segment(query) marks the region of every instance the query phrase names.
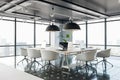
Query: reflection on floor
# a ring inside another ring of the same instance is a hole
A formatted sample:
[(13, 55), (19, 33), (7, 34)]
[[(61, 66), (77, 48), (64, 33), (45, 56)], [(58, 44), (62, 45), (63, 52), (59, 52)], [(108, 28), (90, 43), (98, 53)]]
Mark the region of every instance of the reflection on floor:
[[(72, 71), (70, 73), (65, 70), (61, 69), (53, 69), (55, 68), (48, 70), (44, 71), (44, 69), (40, 70), (39, 71), (40, 66), (36, 72), (29, 71), (29, 69), (25, 66), (27, 65), (23, 65), (24, 63), (22, 65), (22, 63), (18, 65), (17, 64), (17, 69), (22, 70), (24, 70), (29, 73), (34, 75), (45, 79), (46, 80), (120, 80), (120, 57), (109, 57), (111, 58), (106, 59), (110, 62), (115, 66), (111, 68), (111, 67), (108, 63), (107, 68), (108, 68), (106, 72), (103, 72), (102, 66), (100, 63), (97, 67), (97, 74), (93, 72), (90, 72), (89, 74), (81, 70), (80, 70), (77, 72), (75, 68), (72, 68)], [(6, 64), (13, 67), (14, 66), (13, 62), (14, 64), (14, 57), (10, 57), (8, 58), (0, 58), (0, 63)], [(22, 59), (24, 58), (22, 57), (17, 57), (17, 62), (18, 62)], [(99, 60), (101, 60), (100, 58)]]
[(119, 76), (120, 70), (120, 64), (119, 66), (120, 62), (119, 63), (120, 58), (118, 57), (112, 57), (107, 60), (112, 63), (114, 66), (115, 67), (111, 67), (111, 65), (107, 64), (107, 70), (105, 71), (102, 66), (102, 64), (98, 64), (97, 67), (97, 69), (94, 65), (94, 69), (95, 67), (97, 71), (97, 73), (90, 70), (91, 71), (86, 71), (86, 70), (80, 67), (79, 68), (77, 71), (76, 68), (72, 68), (69, 72), (68, 69), (62, 68), (63, 69), (58, 68), (54, 69), (56, 68), (50, 68), (46, 70), (43, 69), (31, 72), (33, 71), (31, 70), (30, 72), (26, 66), (25, 71), (36, 76), (43, 78), (45, 80), (120, 80), (120, 74)]

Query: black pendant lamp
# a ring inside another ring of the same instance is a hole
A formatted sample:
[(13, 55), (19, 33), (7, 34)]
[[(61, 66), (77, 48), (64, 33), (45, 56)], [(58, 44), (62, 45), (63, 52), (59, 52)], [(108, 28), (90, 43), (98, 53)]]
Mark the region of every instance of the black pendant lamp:
[(53, 24), (51, 25), (49, 25), (46, 29), (46, 31), (54, 31), (52, 32), (56, 31), (60, 31), (59, 27)]
[(66, 23), (64, 27), (65, 30), (80, 30), (80, 28), (78, 24), (74, 23), (71, 21), (67, 23)]
[[(56, 31), (60, 31), (59, 27), (53, 24), (53, 22), (52, 20), (52, 24), (49, 25), (46, 29), (46, 31), (52, 32)], [(50, 15), (51, 19), (54, 15), (54, 6), (52, 9), (52, 13)]]

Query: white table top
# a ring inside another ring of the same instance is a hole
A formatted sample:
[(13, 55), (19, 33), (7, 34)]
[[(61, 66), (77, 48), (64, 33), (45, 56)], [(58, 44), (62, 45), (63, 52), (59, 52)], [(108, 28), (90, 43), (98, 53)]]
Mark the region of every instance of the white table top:
[[(95, 48), (87, 48), (83, 49), (77, 48), (71, 48), (65, 51), (61, 49), (57, 49), (54, 47), (45, 47), (47, 48), (43, 48), (44, 49), (57, 52), (57, 53), (64, 54), (76, 54), (77, 52), (81, 52), (79, 53), (86, 51), (93, 50)], [(36, 49), (38, 50), (43, 49), (41, 48), (27, 48), (30, 49)]]
[(16, 69), (10, 67), (3, 64), (0, 64), (0, 80), (44, 80), (42, 79), (37, 77), (22, 71), (20, 71)]

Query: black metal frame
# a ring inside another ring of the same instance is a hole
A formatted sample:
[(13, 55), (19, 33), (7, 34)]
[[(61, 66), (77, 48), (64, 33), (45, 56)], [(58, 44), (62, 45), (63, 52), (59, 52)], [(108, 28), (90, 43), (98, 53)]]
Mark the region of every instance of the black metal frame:
[(34, 17), (34, 37), (33, 35), (34, 39), (34, 47), (36, 47), (36, 21)]
[(16, 48), (17, 38), (16, 40), (17, 34), (17, 26), (16, 17), (15, 19), (15, 33), (14, 37), (15, 35), (14, 41), (15, 39), (14, 48), (15, 53), (14, 51), (15, 56), (15, 60), (13, 61), (15, 61), (14, 65), (15, 63), (14, 67), (16, 68)]
[[(16, 51), (18, 45), (19, 46), (30, 46), (28, 45), (19, 45), (15, 44), (17, 43), (17, 22), (21, 22), (23, 21), (18, 21), (17, 18), (14, 18), (14, 20), (4, 19), (1, 20), (9, 21), (13, 21), (14, 23), (14, 28), (15, 26), (14, 33), (15, 31), (14, 38), (14, 45), (0, 45), (0, 47), (14, 47), (14, 55), (8, 56), (3, 56), (1, 57), (0, 55), (0, 58), (7, 57), (14, 57), (14, 66), (16, 69), (16, 65), (17, 61), (16, 63), (17, 52), (16, 54), (17, 50)], [(36, 23), (34, 20), (34, 23), (30, 22), (27, 22), (35, 25), (34, 26), (34, 40), (33, 44), (29, 44), (35, 47), (37, 45), (36, 42), (36, 38), (35, 40), (36, 36), (36, 24), (40, 24), (41, 23)], [(50, 39), (50, 33), (49, 35), (49, 39)], [(46, 25), (48, 24), (43, 24)], [(51, 40), (49, 40), (49, 41), (50, 41)], [(49, 43), (50, 45), (50, 42)]]
[[(120, 21), (120, 19), (112, 20), (107, 20), (106, 17), (104, 21), (96, 22), (87, 23), (87, 20), (85, 24), (85, 26), (86, 24), (86, 48), (88, 45), (88, 25), (91, 24), (104, 22), (105, 24), (105, 44), (104, 45), (106, 50), (107, 48), (107, 46), (111, 46), (120, 47), (120, 45), (107, 45), (107, 22)], [(15, 17), (15, 20), (3, 19), (2, 20), (10, 21), (14, 21), (15, 23), (15, 27), (14, 25), (15, 29), (14, 32), (15, 30), (15, 36), (14, 34), (15, 37), (14, 38), (15, 42), (14, 40), (14, 45), (0, 45), (0, 47), (14, 47), (14, 55), (15, 53), (14, 57), (15, 63), (14, 67), (16, 67), (16, 55), (17, 57), (16, 52), (16, 47), (19, 46), (29, 46), (27, 45), (16, 45), (16, 41), (17, 41), (16, 37), (17, 33), (16, 35), (17, 31), (16, 32), (17, 28), (17, 22), (23, 22), (21, 21), (17, 21)], [(39, 23), (34, 22), (34, 28), (35, 26), (35, 24), (41, 24)], [(51, 42), (51, 37), (49, 37), (49, 43), (51, 43), (50, 40)], [(34, 45), (36, 43), (34, 38), (34, 44), (33, 45), (36, 46), (38, 44)], [(28, 23), (32, 23), (33, 24), (32, 22), (28, 22)], [(84, 24), (80, 24), (80, 25), (84, 25)], [(98, 45), (97, 45), (95, 46), (100, 46)], [(36, 31), (34, 31), (35, 32), (36, 34)], [(50, 33), (49, 36), (51, 35)], [(46, 23), (45, 25), (47, 25)], [(35, 28), (33, 29), (35, 30)], [(33, 44), (29, 44), (31, 45)], [(94, 43), (93, 45), (95, 45)], [(8, 56), (7, 55), (7, 57), (8, 57)]]
[(86, 20), (86, 49), (88, 46), (88, 24)]

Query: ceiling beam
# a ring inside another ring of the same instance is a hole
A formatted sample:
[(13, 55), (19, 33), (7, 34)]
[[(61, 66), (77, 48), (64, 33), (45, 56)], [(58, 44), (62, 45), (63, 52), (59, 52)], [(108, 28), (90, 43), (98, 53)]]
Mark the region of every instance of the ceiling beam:
[(10, 8), (4, 11), (7, 12), (13, 12), (21, 9), (22, 8), (26, 8), (26, 6), (28, 6), (32, 4), (33, 3), (31, 3), (28, 1), (24, 1), (24, 2), (17, 4), (17, 5)]
[[(14, 14), (19, 15), (29, 16), (29, 18), (33, 19), (34, 17), (38, 17), (42, 19), (38, 19), (41, 20), (51, 22), (51, 20), (46, 18), (43, 18), (41, 16), (37, 15), (30, 14), (17, 12), (13, 12)], [(52, 22), (55, 22), (62, 23), (62, 21), (66, 22), (67, 20), (55, 19), (56, 20)]]
[(60, 0), (67, 3), (68, 3), (72, 5), (74, 5), (80, 8), (80, 9), (92, 14), (97, 15), (103, 17), (107, 17), (109, 16), (105, 14), (97, 11), (83, 6), (71, 1), (67, 0)]
[(13, 0), (10, 2), (5, 2), (6, 4), (1, 7), (0, 6), (0, 11), (5, 11), (17, 5), (19, 4), (17, 3), (20, 3), (24, 1), (27, 1), (25, 0)]
[(25, 2), (29, 0), (17, 0), (19, 1), (13, 4), (13, 5), (5, 9), (4, 11), (6, 11), (10, 9), (15, 7), (16, 6)]
[(81, 11), (68, 7), (54, 3), (49, 1), (43, 0), (35, 0), (38, 1), (42, 2), (52, 5), (63, 8), (73, 11), (80, 13), (79, 14), (87, 16), (93, 18), (98, 19), (100, 17), (86, 12)]

